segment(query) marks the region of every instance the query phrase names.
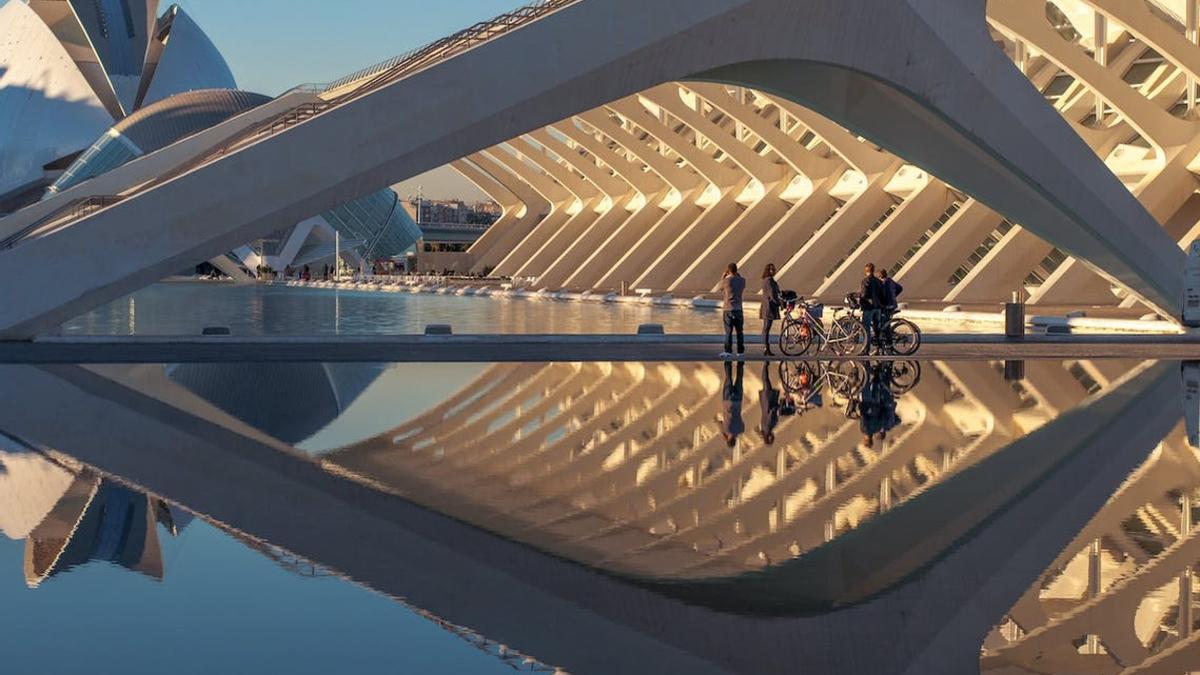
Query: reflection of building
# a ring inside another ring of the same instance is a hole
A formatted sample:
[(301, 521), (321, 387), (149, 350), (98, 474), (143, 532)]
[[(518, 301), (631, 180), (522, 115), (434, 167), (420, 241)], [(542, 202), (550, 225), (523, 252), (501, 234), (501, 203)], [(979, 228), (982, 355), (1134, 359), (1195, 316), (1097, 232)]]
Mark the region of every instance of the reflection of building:
[[(901, 395), (903, 424), (876, 453), (865, 452), (842, 410), (813, 409), (778, 424), (773, 444), (752, 431), (731, 449), (716, 433), (721, 375), (705, 364), (520, 364), (499, 366), (413, 421), (314, 462), (160, 383), (148, 381), (138, 369), (20, 369), (0, 391), (54, 395), (61, 409), (76, 414), (108, 411), (111, 422), (157, 431), (135, 447), (112, 435), (30, 418), (31, 403), (0, 412), (0, 423), (169, 495), (197, 512), (459, 623), (579, 672), (643, 672), (652, 658), (662, 672), (690, 671), (785, 672), (801, 660), (831, 673), (854, 652), (858, 672), (969, 672), (978, 662), (979, 639), (993, 622), (1177, 420), (1178, 373), (1166, 364), (1138, 366), (1123, 384), (1108, 381), (1131, 363), (1029, 363), (1027, 379), (1014, 387), (991, 363), (928, 364), (914, 389)], [(680, 544), (626, 573), (631, 556), (671, 536)], [(775, 534), (783, 541), (813, 537), (811, 548), (764, 557)], [(744, 418), (753, 419), (756, 388), (755, 367), (747, 373)], [(782, 495), (795, 499), (782, 516), (774, 502)], [(1114, 394), (1079, 402), (1094, 388)]]
[(0, 530), (12, 540), (25, 539), (24, 573), (27, 585), (35, 587), (56, 575), (97, 560), (112, 563), (155, 579), (163, 579), (164, 569), (157, 528), (161, 524), (174, 536), (191, 521), (191, 516), (158, 499), (101, 478), (90, 470), (62, 465), (33, 452), (6, 450), (0, 454)]
[[(779, 418), (770, 440), (752, 428), (728, 448), (720, 426), (720, 370), (706, 364), (534, 364), (496, 366), (426, 414), (366, 442), (330, 454), (327, 461), (401, 490), (417, 482), (454, 496), (443, 507), (468, 520), (480, 512), (504, 513), (504, 534), (518, 538), (536, 530), (537, 544), (563, 555), (623, 572), (652, 576), (698, 576), (737, 573), (798, 556), (919, 495), (1078, 404), (1089, 392), (1086, 382), (1105, 382), (1132, 364), (1115, 362), (1075, 362), (1068, 371), (1056, 363), (1030, 362), (1026, 380), (1015, 387), (988, 363), (929, 363), (918, 381), (911, 377), (893, 401), (900, 422), (872, 447), (863, 444), (860, 420), (846, 417), (858, 390), (837, 392), (833, 380), (817, 384), (830, 389), (825, 407)], [(788, 384), (747, 368), (742, 416), (747, 420), (760, 419), (761, 391)]]
[(983, 669), (984, 673), (1132, 672), (1171, 674), (1200, 670), (1200, 622), (1200, 580), (1197, 576), (1197, 562), (1200, 558), (1200, 536), (1192, 525), (1200, 489), (1200, 456), (1187, 443), (1182, 427), (1176, 429), (1109, 500), (1000, 622), (984, 643)]
[(231, 415), (280, 440), (292, 444), (300, 443), (319, 431), (343, 413), (379, 375), (379, 367), (366, 364), (277, 363), (215, 364), (174, 364), (166, 367), (166, 374), (170, 379)]

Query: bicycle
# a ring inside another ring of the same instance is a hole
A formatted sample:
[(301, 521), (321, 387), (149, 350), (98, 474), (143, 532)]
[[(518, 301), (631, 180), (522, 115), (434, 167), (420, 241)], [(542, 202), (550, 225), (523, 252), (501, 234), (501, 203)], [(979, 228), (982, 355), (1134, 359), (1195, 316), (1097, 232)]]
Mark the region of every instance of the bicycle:
[[(889, 317), (877, 336), (876, 347), (887, 353), (900, 356), (911, 356), (919, 349), (922, 336), (919, 327), (911, 321), (901, 318), (897, 318), (894, 314)], [(860, 307), (858, 293), (850, 293), (845, 298), (848, 312), (837, 320), (848, 322), (857, 322), (862, 328), (862, 320), (861, 315), (857, 313)], [(864, 341), (861, 350), (854, 353), (858, 355), (865, 355), (870, 347)]]
[(866, 347), (866, 332), (860, 321), (845, 321), (846, 316), (840, 316), (841, 310), (836, 310), (831, 325), (827, 331), (823, 321), (824, 305), (817, 303), (807, 303), (792, 291), (786, 291), (781, 294), (784, 305), (781, 312), (782, 322), (780, 330), (780, 351), (787, 356), (799, 356), (808, 352), (815, 340), (818, 344), (817, 354), (827, 347), (836, 355), (847, 355), (861, 353)]
[(796, 409), (802, 411), (812, 407), (820, 407), (820, 403), (812, 404), (818, 400), (821, 392), (827, 388), (832, 394), (834, 404), (839, 407), (846, 405), (859, 394), (867, 379), (867, 371), (862, 362), (851, 360), (839, 360), (835, 361), (784, 361), (779, 363), (779, 377), (785, 393), (798, 402)]
[(913, 322), (909, 320), (892, 316), (888, 321), (883, 330), (883, 336), (882, 347), (891, 354), (902, 356), (910, 356), (918, 350), (921, 344), (922, 334), (918, 326)]

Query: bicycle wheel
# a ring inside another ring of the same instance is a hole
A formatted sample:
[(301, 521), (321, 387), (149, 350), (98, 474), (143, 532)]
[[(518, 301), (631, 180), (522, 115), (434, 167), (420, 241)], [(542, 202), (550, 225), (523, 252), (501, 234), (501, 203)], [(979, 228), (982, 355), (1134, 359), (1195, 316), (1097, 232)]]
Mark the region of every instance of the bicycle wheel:
[(784, 361), (779, 363), (779, 376), (784, 391), (788, 393), (795, 393), (813, 389), (819, 375), (812, 363), (805, 361)]
[(891, 350), (899, 356), (909, 356), (913, 354), (919, 349), (921, 342), (921, 333), (919, 329), (913, 322), (903, 319), (893, 319), (889, 325), (889, 329), (891, 340)]
[(855, 356), (865, 354), (868, 346), (865, 328), (856, 317), (848, 315), (838, 318), (834, 323), (829, 340), (831, 347), (836, 354), (844, 356)]
[(866, 382), (866, 369), (860, 360), (833, 361), (828, 368), (830, 385), (835, 394), (850, 400), (857, 397)]
[(813, 330), (811, 326), (805, 325), (804, 321), (788, 321), (781, 330), (779, 347), (782, 353), (789, 356), (798, 356), (806, 353), (812, 344), (813, 336)]
[(895, 396), (900, 396), (910, 391), (919, 383), (921, 376), (921, 367), (919, 362), (911, 360), (898, 360), (891, 363), (891, 378), (888, 387)]

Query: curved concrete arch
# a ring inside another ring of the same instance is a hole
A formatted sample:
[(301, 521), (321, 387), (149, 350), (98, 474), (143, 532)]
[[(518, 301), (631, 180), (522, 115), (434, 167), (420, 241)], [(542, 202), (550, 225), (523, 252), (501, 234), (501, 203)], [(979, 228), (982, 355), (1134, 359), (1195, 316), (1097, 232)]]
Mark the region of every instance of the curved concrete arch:
[(644, 145), (631, 131), (625, 128), (613, 116), (613, 112), (607, 112), (603, 109), (594, 109), (575, 116), (601, 133), (639, 160), (662, 181), (680, 190), (686, 191), (699, 185), (701, 177), (695, 173), (677, 165), (658, 152), (637, 152), (638, 148)]
[(1154, 14), (1145, 3), (1123, 2), (1119, 0), (1077, 0), (1103, 15), (1119, 23), (1133, 35), (1193, 78), (1200, 79), (1200, 49), (1172, 26)]
[[(502, 214), (468, 249), (470, 260), (470, 272), (477, 273), (492, 267), (499, 261), (499, 254), (491, 251), (498, 240), (507, 235), (511, 235), (513, 230), (522, 227), (521, 221), (526, 219), (530, 212), (516, 195), (490, 176), (464, 159), (453, 162), (449, 165), (468, 181), (501, 206)], [(532, 227), (532, 218), (528, 219), (524, 227)]]
[(748, 146), (739, 140), (730, 143), (730, 132), (720, 127), (706, 116), (687, 104), (681, 97), (682, 87), (674, 83), (653, 88), (644, 92), (640, 96), (666, 111), (719, 149), (744, 172), (765, 185), (782, 180), (785, 174), (785, 168), (771, 162), (756, 153)]
[[(744, 232), (724, 253), (728, 257), (740, 254), (739, 265), (752, 271), (773, 263), (788, 260), (833, 213), (836, 204), (828, 191), (836, 185), (838, 176), (846, 169), (844, 157), (838, 153), (836, 158), (821, 157), (801, 144), (790, 135), (726, 92), (723, 86), (710, 83), (693, 82), (687, 85), (703, 95), (714, 106), (750, 128), (799, 174), (805, 176), (813, 185), (810, 195), (787, 208), (781, 216), (764, 222), (765, 227)], [(832, 142), (803, 123), (819, 116), (804, 110), (804, 118), (794, 115), (798, 122), (837, 152), (835, 145), (862, 144), (846, 137), (846, 133), (830, 123), (824, 130), (831, 138)], [(848, 151), (853, 156), (864, 155), (860, 158), (865, 165), (875, 158), (866, 158), (862, 148), (856, 147)], [(786, 109), (772, 99), (761, 96), (784, 113)], [(787, 108), (795, 111), (798, 107), (793, 104)]]
[[(567, 245), (560, 249), (560, 254), (539, 278), (539, 283), (554, 288), (563, 286), (580, 271), (583, 264), (624, 229), (643, 230), (658, 219), (661, 212), (654, 197), (663, 192), (664, 185), (656, 175), (631, 162), (622, 154), (600, 143), (569, 120), (554, 126), (559, 132), (588, 152), (587, 157), (557, 139), (545, 129), (540, 132), (545, 141), (560, 147), (564, 161), (581, 165), (579, 171), (591, 174), (596, 185), (602, 185), (606, 196), (604, 212), (589, 227), (578, 233), (568, 234)], [(615, 175), (609, 174), (597, 165), (598, 160), (614, 171)]]
[[(713, 217), (699, 220), (664, 253), (657, 267), (647, 271), (636, 283), (656, 287), (660, 280), (676, 276), (666, 287), (672, 291), (710, 291), (718, 285), (721, 271), (729, 261), (738, 261), (776, 223), (785, 215), (790, 206), (781, 198), (790, 183), (786, 166), (771, 162), (758, 154), (742, 140), (732, 135), (683, 101), (679, 85), (656, 87), (641, 96), (663, 109), (714, 145), (752, 179), (747, 187), (757, 187), (757, 193), (740, 213), (730, 211), (731, 218)], [(742, 203), (743, 193), (729, 191), (723, 199)], [(706, 100), (693, 92), (697, 104)], [(740, 121), (739, 115), (725, 113), (736, 121)], [(741, 110), (742, 118), (751, 114)], [(713, 213), (720, 213), (714, 205)]]
[(610, 173), (598, 165), (594, 156), (586, 157), (575, 148), (562, 141), (549, 131), (550, 126), (528, 133), (525, 138), (532, 140), (559, 157), (560, 160), (580, 174), (598, 190), (608, 197), (616, 197), (626, 193), (631, 188), (635, 188), (618, 169), (614, 168), (615, 173)]
[(549, 212), (526, 236), (509, 251), (496, 267), (495, 273), (504, 276), (518, 276), (517, 272), (573, 215), (582, 212), (582, 206), (574, 195), (546, 173), (498, 146), (481, 151), (509, 171), (542, 197), (550, 206)]
[(1011, 33), (1033, 45), (1060, 68), (1085, 85), (1093, 94), (1102, 98), (1110, 105), (1135, 129), (1158, 148), (1160, 152), (1167, 153), (1191, 139), (1197, 125), (1173, 116), (1124, 82), (1118, 75), (1088, 56), (1079, 48), (1063, 40), (1035, 9), (1044, 7), (1042, 0), (1008, 0), (991, 4), (988, 13), (989, 22), (1002, 31)]
[[(587, 227), (596, 217), (595, 209), (600, 207), (603, 198), (594, 185), (570, 168), (547, 154), (545, 147), (522, 138), (502, 145), (516, 152), (518, 161), (528, 160), (569, 193), (563, 200), (555, 203), (557, 209), (573, 214), (555, 231), (546, 233), (546, 238), (524, 261), (516, 260), (515, 276), (535, 276), (532, 270), (541, 269), (553, 254), (555, 246), (569, 239), (578, 228)], [(508, 150), (498, 147), (495, 153), (508, 154)]]
[[(580, 0), (368, 91), (283, 132), (267, 136), (170, 180), (136, 192), (117, 204), (0, 254), (0, 284), (19, 300), (0, 307), (0, 336), (29, 337), (96, 305), (122, 296), (187, 264), (411, 176), (563, 118), (665, 82), (698, 79), (749, 87), (795, 100), (937, 175), (1076, 256), (1169, 317), (1181, 313), (1183, 252), (1114, 177), (992, 42), (986, 30), (984, 3), (953, 0), (846, 0), (836, 3), (783, 0), (691, 0), (686, 10), (635, 0)], [(131, 237), (142, 242), (139, 260), (98, 268), (96, 255)], [(217, 210), (204, 196), (221, 190), (225, 196)], [(423, 92), (429, 105), (413, 108), (414, 92)], [(534, 52), (556, 54), (554, 59), (528, 60)], [(391, 118), (379, 111), (399, 109), (408, 114)], [(320, 164), (319, 174), (305, 168)]]
[[(736, 199), (751, 179), (736, 168), (721, 164), (710, 154), (694, 144), (693, 140), (678, 133), (648, 109), (643, 101), (656, 105), (644, 93), (608, 104), (608, 108), (647, 133), (681, 159), (709, 183), (704, 189), (696, 193), (696, 201), (704, 210), (689, 221), (676, 224), (677, 228), (666, 241), (657, 241), (653, 249), (644, 249), (649, 242), (642, 242), (643, 253), (635, 254), (641, 264), (635, 268), (628, 256), (619, 263), (620, 268), (633, 278), (632, 286), (665, 289), (672, 285), (691, 258), (673, 253), (682, 245), (696, 246), (702, 239), (695, 236), (697, 231), (706, 231), (735, 219), (740, 209)], [(678, 84), (669, 83), (658, 86), (656, 90), (666, 91), (668, 96), (677, 96)], [(686, 122), (679, 120), (679, 124), (687, 126)]]
[(712, 157), (678, 134), (647, 110), (639, 100), (639, 95), (606, 104), (608, 108), (644, 131), (684, 160), (689, 166), (711, 184), (717, 186), (728, 186), (736, 182), (739, 178), (737, 170), (719, 164)]
[[(628, 214), (624, 207), (633, 199), (628, 190), (620, 190), (618, 182), (610, 177), (606, 181), (595, 171), (594, 180), (576, 177), (573, 172), (580, 171), (575, 166), (581, 158), (577, 153), (543, 144), (539, 141), (543, 150), (537, 150), (539, 164), (545, 164), (543, 168), (554, 175), (565, 172), (567, 166), (571, 167), (572, 178), (585, 183), (589, 193), (580, 210), (556, 232), (552, 234), (537, 252), (518, 270), (517, 274), (537, 277), (539, 286), (557, 288), (561, 283), (565, 275), (561, 274), (561, 262), (573, 252), (578, 254), (580, 242), (593, 242), (597, 228), (602, 231), (611, 227), (614, 221), (621, 220)], [(544, 149), (552, 152), (561, 159), (554, 160), (542, 154)], [(605, 187), (598, 189), (596, 180)]]
[(571, 215), (557, 230), (547, 232), (545, 240), (527, 258), (517, 266), (514, 275), (536, 278), (539, 285), (547, 285), (545, 274), (559, 257), (564, 247), (568, 248), (599, 219), (608, 216), (612, 210), (612, 199), (591, 180), (577, 170), (573, 164), (562, 159), (562, 155), (543, 143), (531, 141), (528, 135), (519, 142), (514, 140), (504, 144), (536, 165), (574, 196), (574, 200), (565, 208)]
[(649, 146), (635, 134), (611, 117), (616, 111), (597, 109), (577, 116), (642, 163), (665, 183), (663, 191), (646, 199), (663, 211), (647, 224), (628, 222), (595, 252), (565, 284), (591, 288), (617, 288), (636, 277), (663, 248), (668, 245), (686, 225), (701, 215), (702, 209), (694, 203), (708, 182), (691, 169), (678, 166), (658, 150)]
[(472, 268), (495, 267), (546, 218), (553, 212), (552, 204), (519, 177), (510, 172), (484, 152), (477, 152), (467, 157), (471, 164), (517, 197), (523, 205), (523, 211), (507, 230), (496, 230), (496, 235), (485, 242), (489, 247), (481, 250)]
[[(905, 195), (895, 211), (848, 253), (845, 259), (816, 290), (817, 297), (839, 297), (858, 288), (866, 263), (874, 263), (880, 269), (891, 269), (901, 255), (946, 212), (954, 197), (949, 187), (935, 177), (929, 176), (915, 167), (906, 166), (896, 173), (896, 180), (909, 173), (919, 174), (924, 177), (914, 180), (921, 185)], [(884, 189), (895, 196), (899, 196), (888, 184)]]
[[(1156, 219), (1164, 223), (1183, 203), (1189, 191), (1174, 191), (1176, 198), (1167, 201), (1147, 200), (1143, 195), (1143, 188), (1163, 177), (1173, 183), (1171, 165), (1195, 154), (1195, 150), (1188, 148), (1195, 137), (1196, 123), (1176, 118), (1122, 81), (1112, 69), (1106, 69), (1063, 41), (1043, 22), (1032, 21), (1024, 13), (1030, 7), (1017, 3), (993, 3), (989, 13), (993, 23), (1030, 41), (1048, 57), (1114, 106), (1132, 127), (1156, 146), (1163, 168), (1149, 175), (1132, 190)], [(1069, 303), (1092, 303), (1109, 304), (1115, 301), (1107, 283), (1074, 259), (1068, 259), (1061, 264), (1032, 295), (1030, 302), (1034, 304)], [(1200, 57), (1200, 49), (1180, 50), (1177, 42), (1165, 36), (1169, 33), (1185, 43), (1184, 39), (1151, 14), (1144, 4), (1126, 3), (1127, 17), (1112, 15), (1124, 24), (1127, 18), (1138, 24), (1135, 35), (1155, 34), (1156, 43), (1172, 47), (1175, 58), (1190, 52)], [(1047, 247), (1032, 245), (1033, 250), (1040, 252)]]
[(721, 85), (704, 82), (689, 82), (684, 86), (700, 96), (715, 108), (738, 121), (759, 137), (768, 147), (790, 165), (793, 171), (815, 181), (829, 176), (841, 166), (839, 161), (820, 156), (801, 145), (776, 123), (765, 118), (744, 101), (740, 101)]

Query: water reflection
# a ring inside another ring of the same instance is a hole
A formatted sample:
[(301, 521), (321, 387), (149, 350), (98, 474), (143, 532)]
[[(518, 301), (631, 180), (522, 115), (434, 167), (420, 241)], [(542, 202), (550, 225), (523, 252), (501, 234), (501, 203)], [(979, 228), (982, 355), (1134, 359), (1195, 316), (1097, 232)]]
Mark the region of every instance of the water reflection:
[[(193, 366), (0, 367), (1, 429), (31, 445), (40, 461), (68, 457), (79, 469), (7, 469), (13, 503), (0, 503), (0, 524), (11, 538), (53, 520), (43, 541), (60, 541), (67, 521), (86, 522), (89, 508), (60, 507), (82, 474), (115, 475), (297, 561), (344, 576), (574, 672), (661, 672), (672, 669), (784, 672), (802, 660), (816, 670), (840, 669), (852, 654), (857, 672), (957, 672), (977, 662), (984, 634), (984, 669), (1081, 670), (1167, 658), (1192, 638), (1190, 495), (1200, 474), (1179, 426), (1179, 367), (1118, 361), (1027, 362), (1022, 380), (1001, 362), (745, 363), (536, 363), (491, 365), (419, 415), (382, 425), (386, 432), (345, 436), (315, 459), (292, 447), (316, 427), (284, 423), (291, 399), (301, 420), (343, 415), (361, 399), (395, 394), (364, 385), (383, 380), (379, 368), (262, 373), (271, 386), (258, 406), (253, 368)], [(146, 574), (154, 570), (147, 536), (106, 537), (113, 523), (162, 522), (161, 499), (113, 486), (113, 515), (102, 514), (68, 560), (117, 560)], [(340, 391), (337, 406), (306, 402)]]
[(57, 461), (20, 448), (17, 444), (8, 441), (0, 455), (0, 530), (11, 539), (25, 540), (24, 559), (25, 581), (30, 588), (35, 588), (57, 575), (95, 561), (117, 565), (156, 580), (162, 580), (165, 571), (158, 539), (158, 524), (174, 537), (191, 521), (190, 515), (170, 506), (160, 499), (121, 486), (65, 458)]

